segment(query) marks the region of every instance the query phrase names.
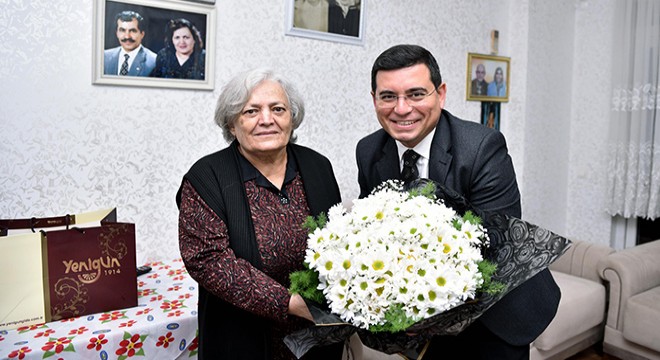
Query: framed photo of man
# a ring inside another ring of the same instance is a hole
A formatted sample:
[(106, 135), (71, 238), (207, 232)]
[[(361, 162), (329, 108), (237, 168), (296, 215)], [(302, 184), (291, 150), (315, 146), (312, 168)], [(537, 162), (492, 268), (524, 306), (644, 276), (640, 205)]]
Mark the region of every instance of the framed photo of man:
[(214, 86), (215, 32), (215, 9), (212, 0), (194, 2), (179, 0), (94, 0), (94, 13), (93, 84), (213, 90)]
[(359, 45), (364, 45), (365, 13), (365, 1), (359, 0), (286, 0), (286, 15), (285, 34), (287, 35)]
[(510, 58), (490, 55), (472, 53), (468, 53), (466, 87), (466, 100), (471, 101), (509, 102)]

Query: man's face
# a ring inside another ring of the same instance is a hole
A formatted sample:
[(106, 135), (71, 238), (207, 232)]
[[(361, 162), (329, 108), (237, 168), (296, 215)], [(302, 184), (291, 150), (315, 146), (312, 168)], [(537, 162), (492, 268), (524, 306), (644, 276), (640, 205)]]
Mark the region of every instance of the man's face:
[(129, 52), (139, 47), (144, 36), (144, 32), (138, 28), (138, 23), (137, 19), (133, 19), (129, 22), (118, 19), (117, 22), (117, 29), (116, 34), (119, 41), (121, 45), (126, 52)]
[[(392, 70), (380, 70), (376, 75), (376, 92), (372, 94), (375, 108), (379, 122), (385, 131), (391, 136), (409, 148), (416, 146), (423, 138), (431, 132), (438, 122), (446, 97), (446, 86), (443, 82), (436, 90), (430, 78), (430, 72), (426, 64), (417, 64), (409, 67)], [(393, 106), (385, 106), (379, 105), (378, 98), (385, 94), (399, 96)], [(415, 101), (405, 99), (403, 95), (410, 95), (420, 92), (430, 94), (421, 100)]]
[(480, 64), (480, 65), (477, 66), (476, 71), (476, 77), (478, 80), (479, 81), (483, 81), (486, 73), (485, 68), (484, 66)]

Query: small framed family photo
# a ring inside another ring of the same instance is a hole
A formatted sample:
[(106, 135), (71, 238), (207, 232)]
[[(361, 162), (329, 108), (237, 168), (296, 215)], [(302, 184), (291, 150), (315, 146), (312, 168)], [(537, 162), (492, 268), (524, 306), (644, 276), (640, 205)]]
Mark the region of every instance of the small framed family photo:
[(288, 35), (358, 45), (364, 45), (365, 13), (365, 1), (359, 0), (286, 0), (286, 15), (285, 34)]
[(194, 2), (179, 0), (94, 0), (94, 11), (93, 84), (213, 90), (214, 84), (215, 42), (215, 10), (213, 0), (198, 0)]
[(509, 98), (510, 62), (510, 58), (483, 54), (469, 53), (467, 64), (466, 93), (466, 100), (471, 101), (508, 102)]

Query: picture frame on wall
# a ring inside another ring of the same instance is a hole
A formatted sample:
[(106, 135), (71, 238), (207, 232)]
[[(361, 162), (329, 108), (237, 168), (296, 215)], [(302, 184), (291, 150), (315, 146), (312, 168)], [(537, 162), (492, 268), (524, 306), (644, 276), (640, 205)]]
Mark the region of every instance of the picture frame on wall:
[(498, 56), (473, 53), (468, 53), (466, 85), (466, 99), (470, 101), (509, 102), (510, 80), (510, 58)]
[(178, 0), (94, 0), (93, 84), (127, 86), (214, 90), (215, 36), (216, 23), (214, 1), (208, 0), (195, 2)]
[(293, 36), (358, 45), (364, 45), (365, 13), (365, 0), (286, 0), (285, 35)]
[(501, 102), (485, 102), (485, 101), (481, 103), (481, 124), (494, 129), (500, 130), (500, 117)]

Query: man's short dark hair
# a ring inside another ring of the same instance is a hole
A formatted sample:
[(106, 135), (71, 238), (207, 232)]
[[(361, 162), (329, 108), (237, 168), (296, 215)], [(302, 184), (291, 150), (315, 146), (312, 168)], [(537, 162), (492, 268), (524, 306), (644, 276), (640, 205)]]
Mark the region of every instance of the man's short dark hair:
[(430, 71), (431, 80), (435, 88), (439, 87), (442, 83), (442, 79), (439, 67), (436, 60), (430, 52), (421, 46), (415, 45), (402, 44), (394, 46), (386, 50), (378, 56), (373, 65), (371, 73), (371, 83), (372, 91), (376, 92), (376, 76), (378, 71), (383, 70), (394, 70), (409, 67), (418, 64), (425, 64)]
[(138, 28), (140, 31), (144, 31), (143, 26), (141, 25), (143, 25), (145, 21), (143, 17), (138, 13), (134, 11), (132, 11), (127, 10), (119, 13), (115, 16), (115, 24), (120, 20), (124, 22), (130, 22), (134, 19), (136, 19), (138, 24)]

